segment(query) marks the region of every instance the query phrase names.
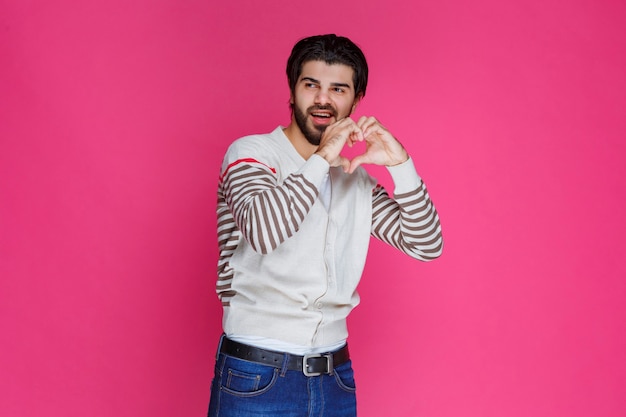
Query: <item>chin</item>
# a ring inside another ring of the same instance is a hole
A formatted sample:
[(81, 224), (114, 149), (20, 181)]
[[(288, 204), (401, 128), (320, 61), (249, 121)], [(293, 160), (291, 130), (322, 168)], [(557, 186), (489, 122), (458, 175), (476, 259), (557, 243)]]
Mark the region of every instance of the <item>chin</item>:
[(321, 141), (321, 136), (319, 137), (310, 137), (310, 135), (305, 135), (305, 137), (310, 144), (315, 146), (319, 146)]

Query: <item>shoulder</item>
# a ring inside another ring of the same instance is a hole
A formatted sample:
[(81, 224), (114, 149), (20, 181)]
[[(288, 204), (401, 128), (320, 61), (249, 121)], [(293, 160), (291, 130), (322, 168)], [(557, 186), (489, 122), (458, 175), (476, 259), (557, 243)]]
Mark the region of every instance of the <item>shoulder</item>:
[(279, 145), (281, 141), (281, 137), (285, 135), (282, 131), (282, 127), (279, 126), (271, 132), (262, 134), (253, 134), (242, 137), (236, 140), (232, 143), (229, 148), (237, 148), (251, 146), (268, 145), (270, 146), (275, 145)]
[(265, 134), (254, 134), (246, 136), (239, 138), (232, 142), (228, 148), (228, 151), (253, 148), (253, 149), (257, 149), (261, 146), (265, 145), (266, 147), (272, 140), (272, 133), (267, 133)]
[(242, 137), (236, 140), (228, 147), (222, 163), (222, 172), (235, 163), (244, 162), (260, 163), (269, 167), (274, 172), (281, 159), (281, 154), (285, 153), (281, 146), (281, 142), (282, 128), (278, 127), (274, 131), (264, 134), (255, 134)]
[(252, 157), (250, 158), (262, 157), (269, 153), (270, 154), (274, 154), (276, 148), (280, 147), (280, 143), (278, 135), (280, 132), (280, 127), (272, 132), (263, 134), (255, 134), (242, 137), (231, 143), (226, 152), (225, 160), (228, 160), (233, 158), (237, 159), (243, 157)]

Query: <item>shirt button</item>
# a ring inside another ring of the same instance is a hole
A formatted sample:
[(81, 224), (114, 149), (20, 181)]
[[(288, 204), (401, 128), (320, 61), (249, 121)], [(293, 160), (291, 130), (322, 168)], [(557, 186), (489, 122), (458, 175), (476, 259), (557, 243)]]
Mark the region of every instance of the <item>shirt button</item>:
[(318, 302), (315, 304), (318, 309), (322, 309), (323, 305), (323, 303), (322, 302)]

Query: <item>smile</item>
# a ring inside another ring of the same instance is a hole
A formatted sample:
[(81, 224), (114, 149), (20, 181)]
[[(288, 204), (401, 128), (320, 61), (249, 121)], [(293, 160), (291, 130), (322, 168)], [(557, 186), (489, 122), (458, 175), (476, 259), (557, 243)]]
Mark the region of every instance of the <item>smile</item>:
[(313, 112), (312, 111), (311, 116), (318, 118), (331, 118), (332, 116), (332, 114), (331, 113), (321, 112)]

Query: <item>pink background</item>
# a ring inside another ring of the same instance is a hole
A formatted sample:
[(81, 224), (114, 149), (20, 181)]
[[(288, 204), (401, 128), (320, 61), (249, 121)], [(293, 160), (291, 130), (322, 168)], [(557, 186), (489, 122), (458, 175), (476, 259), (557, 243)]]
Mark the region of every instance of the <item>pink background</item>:
[[(417, 263), (374, 241), (361, 288), (363, 302), (350, 319), (351, 343), (358, 378), (360, 417), (626, 416), (626, 250), (625, 237), (626, 163), (626, 5), (623, 1), (561, 0), (500, 1), (349, 1), (330, 3), (164, 0), (0, 1), (0, 7), (0, 414), (4, 416), (205, 416), (214, 354), (220, 330), (220, 310), (214, 291), (216, 254), (215, 195), (220, 160), (229, 142), (242, 135), (267, 131), (289, 122), (288, 90), (283, 67), (292, 44), (305, 35), (334, 32), (350, 37), (363, 47), (372, 68), (368, 93), (357, 113), (377, 116), (408, 148), (440, 211), (446, 242), (443, 258), (430, 264)], [(371, 169), (383, 184), (391, 185), (385, 170)]]

